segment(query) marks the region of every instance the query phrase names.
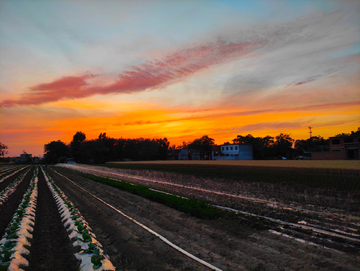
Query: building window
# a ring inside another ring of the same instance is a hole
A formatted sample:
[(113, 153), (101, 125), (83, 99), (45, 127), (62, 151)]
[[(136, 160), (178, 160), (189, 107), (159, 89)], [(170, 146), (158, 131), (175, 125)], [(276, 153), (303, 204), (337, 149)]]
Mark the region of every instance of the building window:
[(224, 147), (222, 147), (222, 151), (224, 151)]
[(230, 150), (233, 150), (233, 147), (230, 147)]
[(229, 150), (229, 147), (226, 147), (226, 150)]
[(238, 148), (237, 146), (234, 147), (236, 151)]
[(344, 141), (344, 143), (352, 143), (353, 142), (353, 138), (345, 138)]
[(340, 139), (333, 139), (332, 142), (333, 145), (337, 145), (340, 144)]

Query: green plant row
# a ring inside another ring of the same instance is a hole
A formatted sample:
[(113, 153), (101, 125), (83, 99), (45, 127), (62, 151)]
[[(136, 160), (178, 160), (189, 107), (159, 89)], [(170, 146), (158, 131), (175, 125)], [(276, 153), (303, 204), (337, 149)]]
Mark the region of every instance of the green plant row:
[(181, 174), (192, 175), (197, 177), (210, 178), (214, 178), (226, 180), (249, 182), (260, 182), (278, 184), (299, 187), (306, 187), (324, 189), (333, 189), (337, 191), (352, 192), (360, 191), (360, 176), (336, 175), (321, 174), (314, 172), (310, 172), (302, 169), (286, 168), (254, 167), (238, 166), (240, 167), (230, 166), (189, 165), (171, 165), (149, 164), (132, 164), (120, 163), (118, 164), (113, 164), (99, 165), (99, 166), (138, 170), (148, 170)]
[(11, 221), (6, 229), (3, 237), (0, 242), (0, 271), (4, 271), (9, 269), (13, 270), (17, 270), (20, 265), (28, 265), (27, 259), (23, 258), (21, 254), (29, 251), (23, 247), (25, 245), (30, 246), (30, 243), (27, 241), (31, 236), (28, 231), (32, 231), (33, 222), (31, 221), (31, 217), (34, 221), (37, 195), (37, 168), (36, 168), (28, 189), (24, 195), (22, 200)]
[(106, 184), (114, 187), (140, 196), (145, 198), (165, 205), (169, 207), (202, 219), (224, 219), (233, 221), (243, 226), (254, 229), (262, 230), (277, 227), (278, 224), (263, 218), (219, 209), (205, 202), (195, 199), (188, 199), (151, 190), (148, 187), (140, 185), (136, 185), (89, 174), (84, 174), (83, 176), (92, 180)]
[(179, 197), (174, 195), (170, 195), (150, 190), (148, 187), (140, 185), (135, 185), (124, 182), (122, 182), (89, 174), (84, 174), (85, 177), (120, 189), (140, 196), (145, 198), (165, 205), (169, 207), (202, 219), (216, 219), (224, 216), (226, 213), (202, 201), (195, 199), (187, 199)]
[(91, 228), (74, 205), (56, 185), (46, 171), (43, 170), (46, 179), (49, 187), (53, 195), (57, 202), (58, 206), (64, 225), (67, 229), (70, 240), (71, 239), (75, 238), (74, 246), (81, 246), (80, 253), (75, 255), (85, 265), (91, 263), (93, 270), (97, 270), (102, 267), (108, 270), (113, 270), (115, 269), (111, 263), (107, 254), (102, 250), (99, 242), (95, 239), (95, 235), (91, 232)]
[(0, 205), (2, 205), (7, 199), (10, 194), (13, 193), (18, 185), (23, 179), (30, 169), (29, 170), (23, 173), (19, 176), (12, 182), (3, 190), (0, 193)]
[(17, 173), (19, 171), (25, 168), (26, 167), (20, 166), (13, 166), (2, 170), (0, 173), (0, 182), (1, 182), (6, 178), (12, 176), (12, 175)]

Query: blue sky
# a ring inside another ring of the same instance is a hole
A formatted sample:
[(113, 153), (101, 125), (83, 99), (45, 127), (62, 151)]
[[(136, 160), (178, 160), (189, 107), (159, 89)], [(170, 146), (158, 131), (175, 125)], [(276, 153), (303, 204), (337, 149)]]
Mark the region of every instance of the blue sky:
[(218, 144), (231, 140), (241, 133), (257, 136), (276, 135), (281, 132), (290, 133), (295, 139), (307, 137), (307, 126), (314, 126), (314, 133), (325, 137), (356, 129), (360, 124), (359, 43), (360, 5), (357, 1), (19, 1), (0, 0), (0, 115), (2, 128), (0, 140), (9, 146), (12, 156), (24, 150), (41, 156), (43, 145), (52, 140), (70, 141), (73, 134), (80, 129), (91, 139), (104, 132), (113, 137), (144, 137), (143, 130), (149, 131), (148, 137), (167, 137), (174, 145), (206, 134), (213, 137)]

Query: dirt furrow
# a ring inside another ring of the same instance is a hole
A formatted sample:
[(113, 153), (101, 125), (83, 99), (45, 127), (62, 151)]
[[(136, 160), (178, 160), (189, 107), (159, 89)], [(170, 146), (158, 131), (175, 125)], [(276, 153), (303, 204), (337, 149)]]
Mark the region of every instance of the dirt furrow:
[(45, 179), (41, 170), (39, 170), (38, 177), (38, 193), (37, 206), (35, 220), (35, 227), (34, 227), (32, 244), (30, 250), (30, 254), (26, 256), (26, 257), (29, 262), (29, 266), (23, 269), (27, 271), (52, 270), (74, 270), (74, 271), (79, 269), (79, 263), (74, 255), (75, 251), (69, 240), (66, 230), (61, 222), (61, 219), (54, 199), (46, 183)]

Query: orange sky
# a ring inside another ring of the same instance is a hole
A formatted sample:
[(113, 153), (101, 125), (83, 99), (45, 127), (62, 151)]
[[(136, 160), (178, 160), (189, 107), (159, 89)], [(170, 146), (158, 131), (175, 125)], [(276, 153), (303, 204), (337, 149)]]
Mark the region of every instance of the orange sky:
[[(86, 9), (74, 2), (54, 1), (44, 2), (40, 7), (38, 2), (23, 3), (0, 1), (0, 141), (9, 147), (9, 156), (18, 156), (23, 150), (34, 155), (43, 155), (43, 146), (54, 139), (69, 143), (77, 131), (85, 132), (87, 139), (97, 138), (101, 132), (115, 138), (154, 138), (167, 137), (171, 145), (191, 141), (204, 135), (214, 138), (216, 144), (230, 142), (239, 135), (270, 136), (287, 133), (294, 139), (307, 139), (310, 125), (314, 135), (328, 137), (357, 130), (360, 125), (360, 96), (359, 3), (344, 1), (321, 2), (307, 1), (287, 1), (280, 10), (272, 1), (254, 1), (215, 1), (204, 3), (195, 1), (190, 3), (153, 1), (152, 5), (136, 1), (119, 5), (89, 1)], [(94, 13), (99, 20), (92, 20)]]

